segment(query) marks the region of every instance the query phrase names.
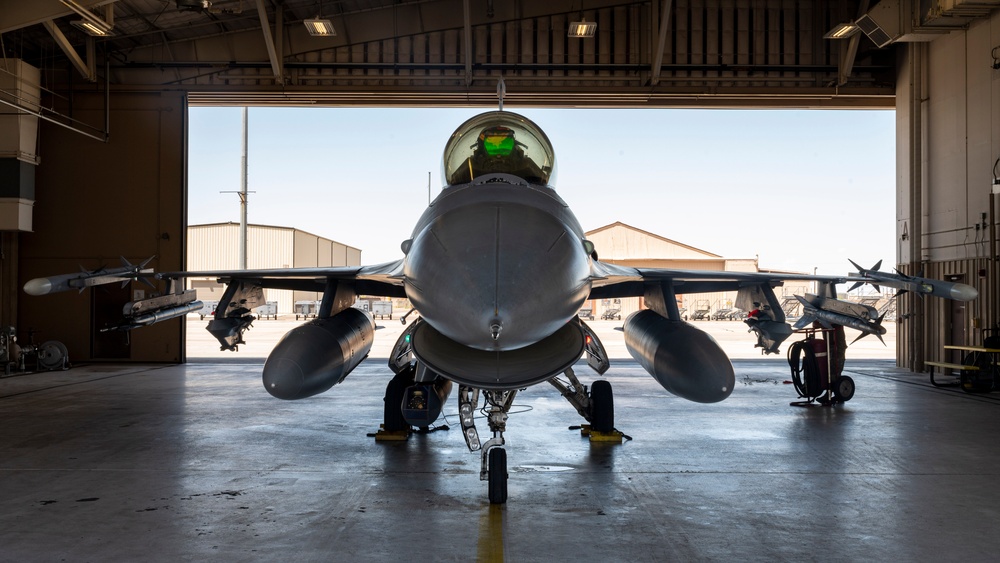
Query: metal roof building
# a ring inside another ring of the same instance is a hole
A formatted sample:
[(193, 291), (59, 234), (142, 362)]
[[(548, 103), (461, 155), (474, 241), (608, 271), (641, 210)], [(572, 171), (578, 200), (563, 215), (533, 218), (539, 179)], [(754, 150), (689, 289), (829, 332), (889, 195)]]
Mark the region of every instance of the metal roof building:
[[(756, 258), (727, 258), (620, 222), (616, 222), (587, 232), (586, 236), (594, 245), (599, 257), (603, 261), (624, 266), (643, 268), (666, 268), (717, 271), (750, 272), (760, 271)], [(735, 291), (679, 295), (679, 306), (688, 309), (688, 314), (693, 313), (696, 309), (712, 313), (733, 309), (736, 296)], [(614, 319), (621, 318), (644, 307), (642, 297), (590, 300), (584, 305), (584, 309), (590, 308), (593, 316), (600, 318), (612, 310)], [(815, 292), (813, 282), (788, 282), (775, 290), (779, 298), (796, 293)]]
[[(289, 227), (250, 224), (247, 230), (247, 267), (252, 269), (269, 268), (352, 266), (361, 264), (361, 250), (314, 234)], [(236, 222), (190, 225), (187, 230), (187, 268), (192, 270), (238, 269), (239, 226)], [(294, 313), (294, 301), (321, 299), (316, 293), (298, 291), (265, 289), (266, 301), (277, 301), (279, 314)], [(216, 301), (221, 297), (224, 286), (213, 279), (190, 279), (190, 286), (198, 291), (198, 297), (203, 301)]]

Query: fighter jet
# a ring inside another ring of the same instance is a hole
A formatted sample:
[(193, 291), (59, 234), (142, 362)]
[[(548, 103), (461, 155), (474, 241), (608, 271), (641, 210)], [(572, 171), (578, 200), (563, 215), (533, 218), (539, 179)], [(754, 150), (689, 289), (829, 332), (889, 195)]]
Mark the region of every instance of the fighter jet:
[[(772, 353), (792, 333), (772, 288), (787, 280), (816, 280), (828, 287), (851, 280), (840, 277), (622, 267), (602, 261), (568, 205), (555, 189), (556, 155), (546, 134), (528, 118), (508, 111), (492, 111), (475, 116), (458, 127), (445, 146), (442, 163), (446, 185), (419, 218), (409, 238), (401, 243), (402, 259), (378, 265), (354, 267), (169, 272), (157, 274), (177, 299), (125, 305), (124, 329), (182, 314), (196, 305), (177, 288), (185, 277), (214, 277), (228, 285), (207, 328), (226, 350), (235, 350), (254, 319), (253, 309), (264, 304), (263, 287), (323, 292), (317, 317), (285, 334), (267, 358), (262, 375), (264, 388), (277, 399), (297, 400), (324, 392), (342, 381), (369, 353), (376, 328), (370, 314), (352, 307), (358, 294), (409, 299), (419, 315), (398, 338), (388, 363), (395, 376), (387, 384), (382, 435), (386, 437), (433, 424), (454, 385), (458, 386), (459, 419), (469, 450), (481, 452), (481, 479), (487, 480), (490, 503), (507, 501), (507, 474), (504, 432), (512, 401), (520, 389), (546, 382), (555, 385), (589, 424), (592, 435), (615, 435), (613, 394), (609, 382), (600, 379), (586, 387), (574, 373), (574, 366), (583, 356), (599, 377), (610, 367), (598, 335), (576, 315), (585, 300), (642, 296), (647, 308), (628, 317), (622, 329), (630, 355), (671, 394), (704, 404), (722, 401), (732, 393), (736, 379), (731, 362), (714, 338), (682, 320), (675, 300), (678, 294), (738, 290), (737, 306), (749, 311), (753, 302), (766, 312), (752, 324), (761, 348)], [(473, 420), (482, 399), (491, 437), (483, 443)], [(27, 283), (34, 291), (55, 286), (44, 279)]]

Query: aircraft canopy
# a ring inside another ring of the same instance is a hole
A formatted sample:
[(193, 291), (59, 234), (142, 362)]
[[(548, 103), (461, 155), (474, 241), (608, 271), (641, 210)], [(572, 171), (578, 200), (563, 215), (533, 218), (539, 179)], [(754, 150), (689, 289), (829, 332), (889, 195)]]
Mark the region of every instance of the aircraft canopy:
[(445, 147), (443, 158), (443, 178), (448, 185), (462, 184), (484, 174), (503, 173), (515, 175), (535, 184), (550, 185), (555, 183), (555, 156), (551, 143), (539, 127), (525, 117), (511, 112), (496, 111), (478, 115), (461, 124), (452, 135)]

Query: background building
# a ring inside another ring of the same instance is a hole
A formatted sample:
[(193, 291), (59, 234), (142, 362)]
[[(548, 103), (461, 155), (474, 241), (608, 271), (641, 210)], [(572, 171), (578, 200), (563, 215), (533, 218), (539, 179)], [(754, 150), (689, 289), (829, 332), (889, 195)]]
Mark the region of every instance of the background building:
[[(757, 258), (727, 258), (618, 222), (585, 233), (587, 239), (593, 243), (599, 259), (606, 262), (629, 267), (688, 269), (714, 271), (759, 272)], [(707, 315), (724, 314), (729, 311), (742, 318), (746, 312), (733, 311), (736, 295), (735, 291), (725, 292), (678, 295), (678, 306), (688, 310), (683, 313), (691, 318), (698, 311)], [(643, 307), (643, 297), (617, 299), (590, 300), (584, 304), (583, 309), (590, 308), (595, 318), (610, 317), (617, 319), (619, 315), (624, 319), (627, 315)], [(815, 291), (813, 282), (786, 282), (783, 286), (774, 288), (778, 298)]]
[[(248, 225), (247, 268), (271, 268), (353, 266), (361, 264), (361, 250), (311, 233), (288, 227), (257, 225)], [(230, 222), (189, 226), (187, 230), (187, 269), (192, 270), (238, 269), (239, 224)], [(314, 292), (268, 289), (264, 289), (266, 301), (277, 301), (279, 314), (293, 314), (295, 301), (313, 301), (321, 299), (321, 295)], [(196, 289), (201, 301), (218, 301), (225, 287), (213, 278), (189, 278), (189, 287)]]

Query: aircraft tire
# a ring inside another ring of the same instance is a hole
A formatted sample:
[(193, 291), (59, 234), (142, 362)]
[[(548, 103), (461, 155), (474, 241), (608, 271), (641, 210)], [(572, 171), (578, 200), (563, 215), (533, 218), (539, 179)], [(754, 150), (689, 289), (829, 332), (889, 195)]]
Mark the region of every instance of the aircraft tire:
[(409, 426), (402, 415), (402, 404), (406, 389), (412, 381), (412, 377), (407, 377), (408, 373), (404, 371), (392, 379), (387, 385), (384, 400), (384, 414), (383, 429), (388, 432), (396, 432), (409, 429)]
[(505, 449), (497, 447), (490, 450), (488, 454), (488, 479), (489, 499), (491, 504), (504, 504), (507, 500), (507, 459)]
[(854, 396), (855, 390), (855, 384), (852, 378), (848, 376), (842, 376), (836, 380), (833, 390), (835, 399), (841, 402), (849, 401)]
[(599, 380), (592, 383), (590, 396), (591, 404), (591, 423), (592, 429), (601, 432), (611, 432), (615, 429), (613, 391), (610, 382), (603, 380)]

